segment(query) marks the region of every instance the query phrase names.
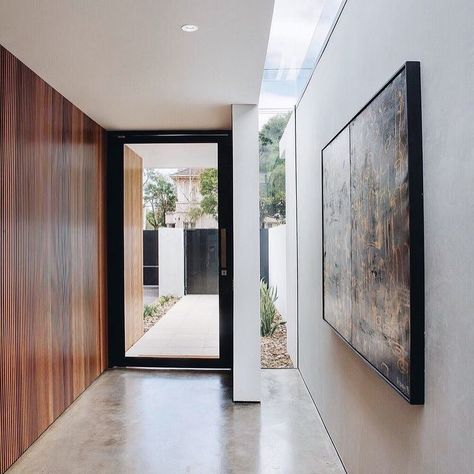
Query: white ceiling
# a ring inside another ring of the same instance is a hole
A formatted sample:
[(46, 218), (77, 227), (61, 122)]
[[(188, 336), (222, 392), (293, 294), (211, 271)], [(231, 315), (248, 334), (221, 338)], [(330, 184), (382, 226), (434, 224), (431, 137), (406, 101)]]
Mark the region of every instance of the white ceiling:
[[(107, 129), (210, 129), (231, 128), (230, 103), (258, 103), (259, 94), (273, 10), (273, 0), (0, 0), (0, 43), (83, 111)], [(183, 33), (180, 26), (187, 23), (197, 24), (200, 30), (195, 33)]]
[(141, 157), (143, 161), (143, 168), (217, 168), (217, 160), (218, 152), (216, 143), (187, 143), (183, 144), (173, 143), (162, 143), (160, 144), (130, 144), (126, 145)]

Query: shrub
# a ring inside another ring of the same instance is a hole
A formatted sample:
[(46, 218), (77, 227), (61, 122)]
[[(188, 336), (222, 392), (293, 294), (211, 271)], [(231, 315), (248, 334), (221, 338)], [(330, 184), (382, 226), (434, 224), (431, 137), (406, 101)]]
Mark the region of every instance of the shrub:
[(264, 337), (272, 336), (279, 326), (286, 324), (286, 321), (276, 321), (277, 313), (275, 303), (278, 298), (277, 293), (277, 289), (273, 287), (269, 287), (267, 283), (261, 280), (260, 285), (260, 300), (261, 336), (266, 336)]
[(158, 317), (164, 314), (165, 310), (168, 308), (164, 307), (169, 303), (179, 299), (179, 298), (173, 295), (162, 295), (158, 300), (151, 304), (144, 305), (143, 317), (145, 318), (154, 317)]
[(143, 313), (144, 317), (153, 317), (155, 314), (157, 309), (155, 304), (148, 304), (144, 306), (144, 311)]
[(159, 298), (159, 305), (163, 306), (174, 299), (175, 299), (175, 296), (173, 295), (164, 295)]

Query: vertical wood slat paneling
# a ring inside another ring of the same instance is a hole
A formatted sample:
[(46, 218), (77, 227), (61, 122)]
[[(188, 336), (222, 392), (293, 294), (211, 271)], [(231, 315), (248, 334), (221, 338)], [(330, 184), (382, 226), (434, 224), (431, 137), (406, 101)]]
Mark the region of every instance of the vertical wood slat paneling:
[(4, 472), (22, 453), (106, 367), (105, 188), (105, 164), (104, 131), (7, 51), (0, 46), (0, 473)]
[(143, 314), (143, 200), (142, 190), (143, 172), (142, 158), (126, 145), (124, 151), (124, 291), (125, 341), (125, 350), (129, 349), (144, 333)]

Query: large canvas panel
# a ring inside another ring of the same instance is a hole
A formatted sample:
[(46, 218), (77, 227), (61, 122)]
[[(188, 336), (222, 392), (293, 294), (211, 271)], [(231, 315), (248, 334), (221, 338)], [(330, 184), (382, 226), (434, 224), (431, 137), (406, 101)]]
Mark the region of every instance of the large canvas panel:
[(350, 191), (350, 155), (349, 128), (345, 128), (331, 143), (323, 152), (323, 164), (322, 168), (323, 180), (323, 198), (324, 234), (329, 237), (324, 239), (324, 291), (325, 319), (346, 339), (350, 341), (352, 332), (351, 315), (351, 214)]
[(357, 117), (350, 126), (351, 152), (352, 252), (352, 274), (353, 278), (352, 299), (352, 345), (399, 389), (406, 395), (410, 395), (409, 367), (410, 361), (410, 258), (408, 167), (406, 109), (406, 90), (405, 71), (402, 71)]

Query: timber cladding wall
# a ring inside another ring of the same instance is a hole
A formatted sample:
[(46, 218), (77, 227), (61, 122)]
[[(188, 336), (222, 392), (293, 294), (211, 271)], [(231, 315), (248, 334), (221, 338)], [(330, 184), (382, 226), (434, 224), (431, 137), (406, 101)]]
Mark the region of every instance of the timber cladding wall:
[(0, 46), (0, 472), (4, 472), (22, 453), (106, 367), (105, 166), (104, 131), (7, 51)]

